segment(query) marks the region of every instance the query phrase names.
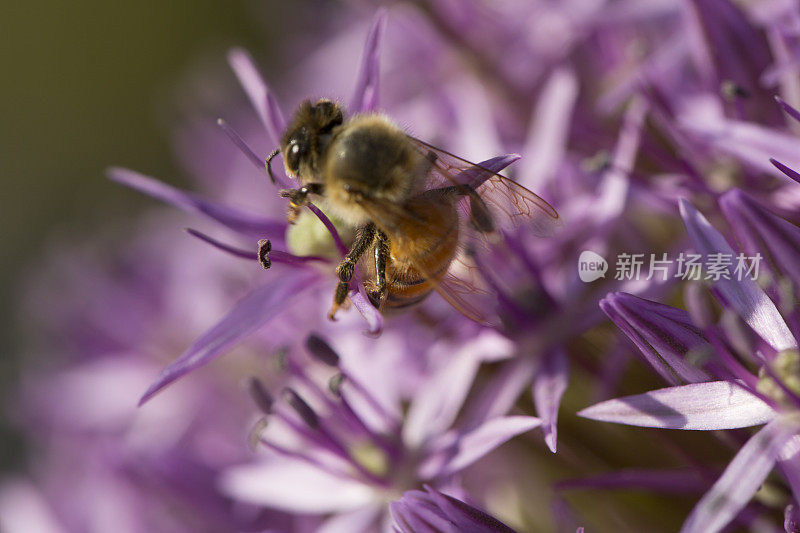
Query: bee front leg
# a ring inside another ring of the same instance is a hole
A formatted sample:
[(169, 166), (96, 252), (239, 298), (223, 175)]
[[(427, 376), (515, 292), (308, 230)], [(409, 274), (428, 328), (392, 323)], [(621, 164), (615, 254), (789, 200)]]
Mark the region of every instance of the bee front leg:
[(382, 305), (387, 295), (388, 291), (386, 277), (386, 268), (390, 253), (388, 236), (381, 231), (377, 231), (374, 254), (376, 277), (376, 290), (369, 295), (372, 303), (379, 309)]
[(302, 208), (306, 206), (310, 203), (309, 195), (314, 194), (321, 195), (324, 191), (323, 185), (319, 183), (310, 183), (298, 189), (281, 189), (279, 192), (280, 196), (290, 200), (287, 217), (288, 224), (294, 224)]
[(355, 272), (355, 266), (363, 254), (371, 247), (376, 235), (376, 228), (373, 223), (369, 223), (358, 231), (353, 245), (345, 258), (338, 266), (336, 270), (337, 275), (340, 280), (335, 291), (333, 307), (328, 315), (329, 319), (333, 320), (336, 312), (346, 299), (349, 289), (349, 284)]

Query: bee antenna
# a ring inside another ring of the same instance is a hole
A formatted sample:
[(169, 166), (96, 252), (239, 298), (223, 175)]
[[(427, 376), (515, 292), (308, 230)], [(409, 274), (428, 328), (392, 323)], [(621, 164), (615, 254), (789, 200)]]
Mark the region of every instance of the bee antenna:
[(271, 167), (271, 163), (272, 159), (280, 153), (280, 149), (275, 149), (268, 157), (266, 160), (266, 167), (270, 178), (273, 184), (276, 184), (276, 180), (273, 174)]

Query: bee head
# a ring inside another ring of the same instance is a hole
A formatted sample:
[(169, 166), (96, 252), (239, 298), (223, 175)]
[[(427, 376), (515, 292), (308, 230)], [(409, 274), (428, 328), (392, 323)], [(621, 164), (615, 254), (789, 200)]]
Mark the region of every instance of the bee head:
[(317, 172), (316, 163), (320, 153), (327, 142), (333, 129), (343, 123), (343, 112), (339, 105), (327, 99), (321, 99), (312, 104), (309, 100), (304, 101), (299, 107), (291, 124), (284, 135), (281, 145), (281, 149), (287, 172), (292, 177), (309, 172)]

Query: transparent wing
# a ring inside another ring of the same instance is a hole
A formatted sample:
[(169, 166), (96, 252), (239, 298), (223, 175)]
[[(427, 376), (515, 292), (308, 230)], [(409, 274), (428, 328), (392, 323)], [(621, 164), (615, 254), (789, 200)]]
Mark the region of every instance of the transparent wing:
[(486, 325), (493, 325), (490, 316), (493, 310), (481, 305), (477, 305), (475, 296), (481, 294), (484, 300), (487, 300), (485, 293), (473, 292), (465, 289), (463, 281), (449, 274), (437, 280), (434, 286), (434, 290), (442, 296), (448, 304), (468, 318), (478, 323)]
[[(408, 136), (411, 143), (432, 163), (426, 182), (426, 189), (433, 189), (453, 187), (462, 197), (460, 204), (466, 215), (479, 223), (472, 225), (484, 228), (483, 233), (490, 233), (498, 229), (525, 226), (534, 234), (545, 237), (552, 235), (561, 224), (561, 220), (557, 212), (548, 202), (518, 183), (498, 173), (492, 167), (506, 166), (507, 162), (504, 158), (496, 158), (480, 164), (476, 164), (413, 137)], [(481, 224), (480, 217), (488, 214), (491, 218), (491, 222)]]

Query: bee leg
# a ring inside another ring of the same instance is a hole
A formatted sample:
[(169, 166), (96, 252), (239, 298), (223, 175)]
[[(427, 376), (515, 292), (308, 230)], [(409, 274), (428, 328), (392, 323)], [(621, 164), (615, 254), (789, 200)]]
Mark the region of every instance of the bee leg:
[(388, 291), (386, 277), (386, 268), (390, 253), (388, 236), (381, 231), (377, 231), (374, 253), (376, 277), (376, 290), (369, 295), (371, 301), (375, 307), (380, 309), (387, 295)]
[(328, 316), (332, 321), (336, 312), (346, 299), (349, 288), (349, 284), (355, 270), (355, 266), (363, 254), (367, 251), (374, 241), (376, 233), (376, 228), (374, 224), (370, 223), (360, 229), (357, 234), (353, 245), (345, 258), (337, 267), (336, 272), (339, 280), (334, 297), (334, 301), (333, 306)]
[(345, 282), (339, 282), (337, 285), (334, 296), (334, 303), (328, 315), (328, 319), (332, 321), (335, 320), (335, 315), (338, 310), (344, 303), (347, 297), (349, 290), (349, 283)]
[(302, 208), (306, 206), (310, 203), (309, 195), (314, 194), (321, 195), (324, 191), (323, 185), (319, 183), (310, 183), (298, 189), (281, 189), (279, 192), (280, 196), (290, 200), (287, 217), (288, 224), (294, 224)]
[(467, 184), (463, 185), (450, 186), (428, 191), (431, 194), (438, 194), (445, 198), (455, 196), (469, 196), (470, 213), (469, 218), (469, 223), (472, 228), (481, 233), (492, 233), (497, 229), (489, 209), (485, 202), (472, 185)]
[(309, 204), (308, 192), (307, 188), (304, 187), (299, 189), (282, 189), (279, 193), (281, 197), (287, 198), (290, 200), (287, 213), (287, 222), (293, 225), (296, 221), (302, 208)]
[(484, 201), (477, 193), (473, 192), (470, 196), (470, 223), (473, 228), (482, 233), (491, 233), (495, 231), (496, 227), (493, 219), (488, 207)]

